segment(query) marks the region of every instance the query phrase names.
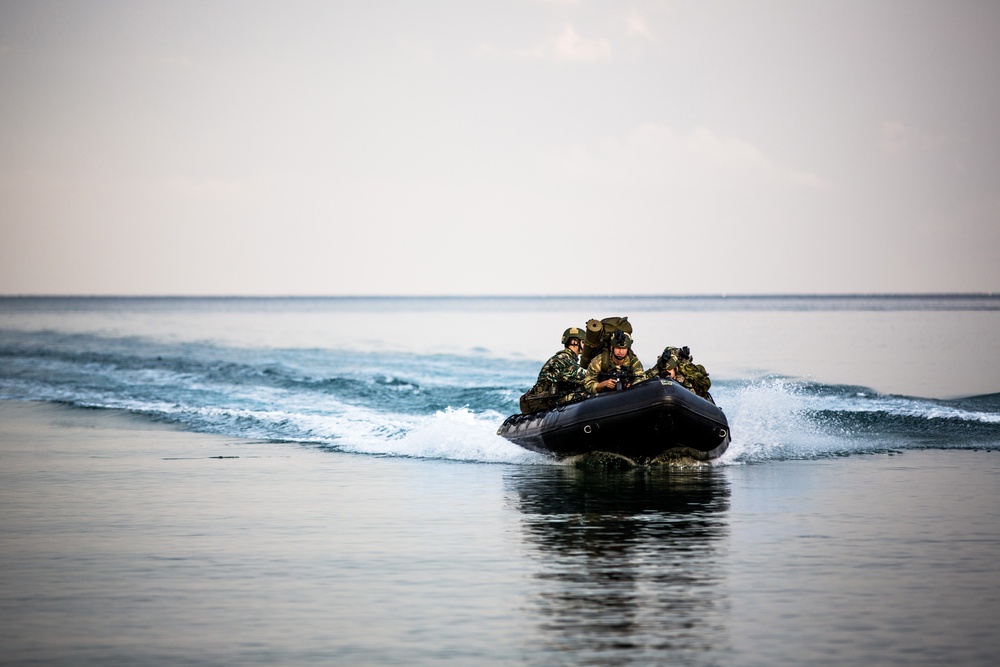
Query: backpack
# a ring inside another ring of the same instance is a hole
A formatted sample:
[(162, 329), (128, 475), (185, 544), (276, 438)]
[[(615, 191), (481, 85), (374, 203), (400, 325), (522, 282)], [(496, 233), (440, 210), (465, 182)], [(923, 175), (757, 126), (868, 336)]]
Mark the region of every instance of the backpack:
[(587, 368), (591, 360), (607, 348), (612, 333), (620, 330), (630, 335), (632, 334), (632, 325), (627, 321), (627, 317), (609, 317), (602, 320), (592, 319), (587, 322), (587, 330), (580, 361), (582, 367)]
[(711, 381), (708, 372), (703, 365), (687, 362), (683, 362), (678, 369), (684, 377), (684, 384), (699, 396), (706, 397), (711, 386)]

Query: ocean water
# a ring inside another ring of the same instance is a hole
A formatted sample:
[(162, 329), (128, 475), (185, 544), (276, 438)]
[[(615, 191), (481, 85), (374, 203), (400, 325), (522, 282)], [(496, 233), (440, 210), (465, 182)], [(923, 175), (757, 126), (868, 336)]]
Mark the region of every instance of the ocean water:
[[(225, 298), (0, 298), (0, 396), (7, 414), (49, 423), (56, 408), (65, 437), (41, 447), (30, 431), (2, 428), (0, 640), (9, 664), (868, 664), (992, 664), (1000, 603), (1000, 499), (1000, 296), (877, 297)], [(733, 440), (727, 455), (707, 467), (619, 469), (560, 464), (506, 442), (495, 433), (568, 327), (611, 315), (630, 317), (639, 358), (648, 366), (665, 345), (687, 345), (712, 374), (712, 394), (729, 418)]]
[(517, 397), (532, 384), (542, 362), (558, 349), (561, 331), (595, 316), (626, 315), (633, 322), (636, 352), (648, 368), (665, 345), (688, 345), (713, 376), (712, 394), (728, 415), (735, 436), (725, 464), (928, 447), (979, 448), (997, 444), (1000, 425), (1000, 296), (959, 297), (633, 298), (163, 299), (0, 299), (0, 399), (55, 401), (79, 406), (124, 409), (200, 431), (232, 436), (309, 443), (334, 451), (494, 463), (541, 462), (495, 436), (496, 426), (517, 409)]

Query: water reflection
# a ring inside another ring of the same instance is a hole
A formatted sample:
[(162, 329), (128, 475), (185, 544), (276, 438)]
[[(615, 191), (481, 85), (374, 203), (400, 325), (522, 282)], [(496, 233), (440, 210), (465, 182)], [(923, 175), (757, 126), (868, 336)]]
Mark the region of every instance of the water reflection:
[(688, 470), (661, 468), (620, 470), (563, 466), (516, 470), (506, 479), (521, 513), (525, 540), (533, 548), (529, 555), (537, 561), (536, 581), (540, 590), (530, 606), (538, 618), (538, 649), (551, 656), (552, 651), (573, 652), (573, 664), (651, 664), (650, 659), (683, 659), (696, 664), (714, 664), (725, 649), (725, 625), (728, 603), (720, 578), (728, 528), (726, 518), (730, 486), (721, 471), (711, 468)]

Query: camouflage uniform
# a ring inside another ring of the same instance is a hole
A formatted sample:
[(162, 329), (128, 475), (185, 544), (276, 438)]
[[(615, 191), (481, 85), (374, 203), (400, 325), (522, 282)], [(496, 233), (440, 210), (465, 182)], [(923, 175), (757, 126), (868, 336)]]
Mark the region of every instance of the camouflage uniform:
[(676, 375), (675, 381), (702, 398), (714, 402), (709, 392), (711, 385), (709, 374), (703, 365), (694, 363), (687, 348), (679, 348), (667, 347), (647, 374), (646, 379), (658, 377), (665, 379), (671, 379), (667, 367), (674, 367)]
[(589, 394), (598, 394), (597, 385), (604, 380), (609, 379), (612, 373), (621, 372), (627, 376), (625, 388), (646, 378), (641, 363), (635, 354), (630, 350), (621, 366), (616, 367), (613, 363), (610, 350), (606, 349), (601, 355), (594, 358), (588, 366), (587, 375), (584, 385), (586, 390)]
[(568, 348), (564, 348), (551, 357), (543, 366), (533, 387), (520, 398), (520, 408), (522, 413), (526, 414), (537, 411), (550, 409), (557, 406), (580, 400), (587, 396), (582, 385), (588, 373), (580, 366), (577, 354)]

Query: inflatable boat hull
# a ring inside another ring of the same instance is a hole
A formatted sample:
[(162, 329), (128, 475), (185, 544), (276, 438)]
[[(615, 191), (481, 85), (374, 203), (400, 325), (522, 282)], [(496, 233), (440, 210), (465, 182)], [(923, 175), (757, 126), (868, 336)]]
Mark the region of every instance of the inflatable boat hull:
[(527, 449), (561, 458), (597, 452), (609, 452), (641, 463), (666, 456), (687, 456), (704, 461), (717, 458), (725, 452), (730, 442), (729, 426), (725, 415), (719, 407), (670, 380), (652, 379), (641, 383), (625, 391), (605, 393), (583, 401), (532, 414), (510, 416), (500, 428), (498, 434)]

